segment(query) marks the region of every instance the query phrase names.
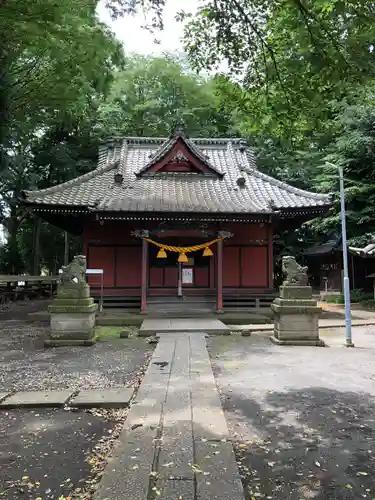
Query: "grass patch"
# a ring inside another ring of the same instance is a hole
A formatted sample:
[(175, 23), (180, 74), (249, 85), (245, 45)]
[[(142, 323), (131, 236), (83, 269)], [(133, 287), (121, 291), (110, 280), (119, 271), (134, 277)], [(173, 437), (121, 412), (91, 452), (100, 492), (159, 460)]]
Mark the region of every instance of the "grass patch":
[(138, 332), (138, 328), (131, 326), (96, 326), (95, 331), (95, 335), (99, 341), (104, 341), (116, 338), (116, 339), (120, 338), (120, 333), (124, 331), (128, 331), (130, 337), (136, 336)]

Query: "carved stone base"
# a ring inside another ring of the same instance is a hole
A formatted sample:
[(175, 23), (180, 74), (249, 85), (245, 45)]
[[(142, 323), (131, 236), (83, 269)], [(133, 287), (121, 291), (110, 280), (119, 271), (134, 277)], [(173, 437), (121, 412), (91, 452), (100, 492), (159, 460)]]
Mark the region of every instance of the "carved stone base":
[(313, 339), (309, 340), (301, 339), (291, 340), (293, 339), (286, 340), (282, 340), (274, 336), (270, 336), (270, 340), (275, 344), (285, 346), (283, 345), (300, 346), (314, 346), (325, 347), (325, 344), (323, 340), (319, 339)]
[(317, 302), (312, 297), (312, 289), (308, 286), (285, 286), (280, 288), (280, 298), (275, 299), (271, 307), (274, 313), (274, 334), (271, 340), (280, 345), (309, 345), (324, 346), (324, 342), (319, 339), (319, 331), (318, 320), (322, 310), (317, 306)]
[[(67, 298), (66, 294), (57, 297), (49, 308), (50, 316), (50, 330), (49, 337), (45, 342), (45, 346), (89, 345), (93, 345), (96, 341), (95, 336), (96, 313), (98, 306), (94, 303), (94, 299), (86, 296), (87, 292), (86, 287), (81, 287), (77, 287), (74, 294), (76, 297), (72, 298)], [(76, 296), (82, 295), (80, 299)], [(81, 288), (81, 293), (77, 290)]]

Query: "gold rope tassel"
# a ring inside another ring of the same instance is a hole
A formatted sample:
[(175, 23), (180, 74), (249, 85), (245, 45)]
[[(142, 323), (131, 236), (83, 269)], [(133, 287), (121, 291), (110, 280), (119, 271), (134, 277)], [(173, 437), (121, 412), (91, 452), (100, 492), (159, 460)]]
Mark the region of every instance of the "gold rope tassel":
[(159, 259), (160, 257), (160, 259), (167, 258), (167, 254), (165, 250), (162, 248), (161, 247), (157, 254), (157, 258)]
[(213, 253), (209, 246), (205, 247), (204, 251), (203, 252), (203, 256), (205, 257), (209, 257), (213, 256)]
[(180, 253), (178, 258), (178, 262), (185, 263), (189, 262), (188, 261), (188, 259), (185, 253)]

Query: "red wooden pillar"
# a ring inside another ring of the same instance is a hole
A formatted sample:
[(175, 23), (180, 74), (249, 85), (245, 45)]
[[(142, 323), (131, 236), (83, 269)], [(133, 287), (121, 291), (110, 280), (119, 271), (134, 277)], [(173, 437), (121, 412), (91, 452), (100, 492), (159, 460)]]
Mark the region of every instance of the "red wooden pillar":
[(141, 313), (145, 313), (147, 308), (147, 282), (148, 254), (148, 242), (144, 239), (142, 239), (142, 251), (141, 274)]
[(273, 287), (273, 228), (271, 222), (268, 226), (267, 232), (268, 246), (268, 271), (267, 269), (268, 275), (268, 286), (271, 290)]
[(217, 259), (216, 271), (217, 301), (217, 312), (223, 312), (223, 240), (219, 240), (217, 243)]

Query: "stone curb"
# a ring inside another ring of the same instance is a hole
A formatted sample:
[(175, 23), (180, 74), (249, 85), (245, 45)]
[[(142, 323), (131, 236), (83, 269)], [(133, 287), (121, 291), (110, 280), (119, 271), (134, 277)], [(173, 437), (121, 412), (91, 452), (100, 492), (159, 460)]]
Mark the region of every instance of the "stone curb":
[[(262, 325), (256, 324), (250, 324), (245, 326), (247, 331), (254, 332), (270, 332), (274, 330), (274, 324), (266, 324)], [(332, 320), (336, 322), (329, 324), (319, 323), (319, 330), (325, 329), (336, 328), (345, 328), (345, 322), (341, 320)], [(352, 320), (351, 324), (352, 327), (361, 326), (368, 326), (375, 325), (375, 320)], [(237, 332), (241, 332), (242, 330), (241, 326), (236, 325), (237, 328), (232, 328), (232, 330)]]
[(59, 408), (67, 405), (76, 408), (123, 408), (128, 406), (134, 394), (134, 388), (125, 388), (123, 389), (112, 389), (76, 391), (72, 390), (60, 391), (32, 391), (26, 392), (22, 391), (14, 392), (0, 392), (0, 410), (4, 409), (25, 408)]
[(72, 390), (66, 390), (64, 391), (32, 391), (28, 392), (22, 391), (7, 395), (0, 403), (0, 409), (6, 409), (19, 408), (32, 407), (36, 408), (41, 407), (63, 407), (76, 392)]
[(123, 389), (115, 389), (93, 390), (85, 390), (79, 391), (77, 395), (70, 401), (69, 406), (77, 408), (123, 408), (129, 406), (129, 405), (134, 393), (134, 389), (130, 388), (125, 388)]

